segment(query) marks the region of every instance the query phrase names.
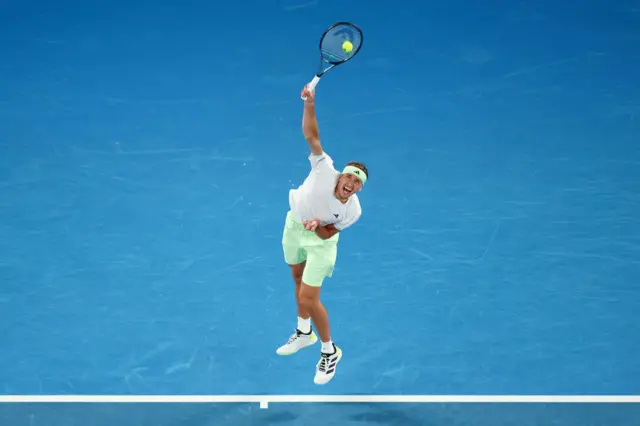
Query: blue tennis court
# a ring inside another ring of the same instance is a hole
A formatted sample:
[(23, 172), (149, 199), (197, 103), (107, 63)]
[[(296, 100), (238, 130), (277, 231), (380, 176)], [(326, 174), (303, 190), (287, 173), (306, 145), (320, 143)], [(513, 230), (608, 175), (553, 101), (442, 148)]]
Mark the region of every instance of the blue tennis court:
[[(523, 2), (454, 0), (450, 2), (297, 0), (219, 2), (173, 1), (46, 1), (0, 2), (0, 366), (0, 394), (16, 395), (640, 395), (640, 340), (637, 333), (640, 308), (640, 87), (637, 83), (640, 9), (636, 1)], [(342, 19), (356, 22), (364, 31), (364, 47), (355, 59), (324, 76), (316, 91), (322, 143), (338, 167), (352, 160), (365, 162), (371, 175), (361, 195), (363, 218), (341, 236), (336, 272), (324, 285), (322, 299), (330, 313), (333, 340), (345, 351), (335, 379), (323, 388), (312, 383), (319, 344), (288, 358), (275, 355), (297, 325), (293, 284), (280, 247), (290, 188), (299, 185), (309, 172), (308, 148), (300, 129), (302, 109), (300, 91), (317, 70), (319, 37), (327, 26)], [(265, 411), (248, 404), (4, 404), (0, 404), (0, 425), (314, 425), (332, 422), (344, 425), (635, 425), (640, 416), (639, 404), (275, 404)]]

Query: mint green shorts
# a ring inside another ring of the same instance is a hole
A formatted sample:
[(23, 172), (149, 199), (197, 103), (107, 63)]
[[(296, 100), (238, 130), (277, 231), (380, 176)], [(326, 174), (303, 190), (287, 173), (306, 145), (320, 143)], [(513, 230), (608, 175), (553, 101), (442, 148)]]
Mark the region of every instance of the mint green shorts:
[(290, 265), (295, 265), (306, 262), (302, 278), (302, 282), (310, 286), (320, 287), (326, 277), (331, 277), (334, 269), (337, 257), (337, 245), (339, 238), (339, 233), (330, 238), (325, 240), (320, 238), (312, 231), (306, 230), (302, 223), (298, 222), (290, 210), (287, 214), (282, 240), (285, 262)]

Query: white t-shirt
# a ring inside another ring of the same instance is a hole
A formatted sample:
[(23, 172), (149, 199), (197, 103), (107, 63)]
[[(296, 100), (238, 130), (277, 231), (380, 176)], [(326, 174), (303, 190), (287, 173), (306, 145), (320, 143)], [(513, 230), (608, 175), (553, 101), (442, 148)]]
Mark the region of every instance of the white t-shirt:
[(350, 196), (347, 202), (343, 203), (336, 198), (334, 194), (335, 187), (340, 174), (333, 166), (333, 161), (328, 154), (324, 153), (320, 155), (310, 155), (311, 171), (301, 186), (290, 191), (289, 198), (290, 207), (295, 218), (299, 221), (318, 219), (321, 226), (332, 224), (340, 231), (352, 225), (360, 218), (362, 212), (357, 193)]

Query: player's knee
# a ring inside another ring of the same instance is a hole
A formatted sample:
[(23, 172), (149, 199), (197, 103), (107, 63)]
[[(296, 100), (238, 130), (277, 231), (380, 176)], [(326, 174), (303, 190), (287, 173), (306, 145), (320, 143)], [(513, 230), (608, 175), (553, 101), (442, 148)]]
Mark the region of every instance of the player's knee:
[(300, 306), (305, 310), (309, 312), (312, 312), (317, 302), (317, 299), (300, 294), (299, 301)]
[(319, 293), (317, 289), (306, 285), (303, 285), (300, 292), (299, 297), (299, 302), (302, 307), (307, 310), (311, 310), (312, 311), (319, 300)]

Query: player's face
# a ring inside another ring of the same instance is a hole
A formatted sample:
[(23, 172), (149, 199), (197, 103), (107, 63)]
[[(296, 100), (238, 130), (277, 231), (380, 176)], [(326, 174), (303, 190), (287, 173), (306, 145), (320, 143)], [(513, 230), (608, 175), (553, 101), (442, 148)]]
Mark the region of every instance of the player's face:
[(339, 177), (337, 188), (338, 196), (345, 199), (356, 193), (360, 191), (362, 187), (362, 181), (357, 177), (351, 174), (344, 174)]

